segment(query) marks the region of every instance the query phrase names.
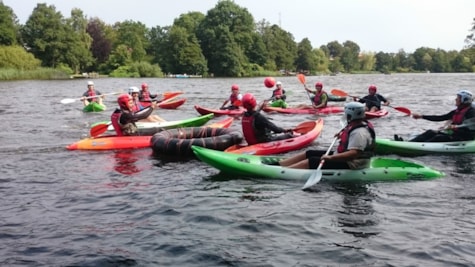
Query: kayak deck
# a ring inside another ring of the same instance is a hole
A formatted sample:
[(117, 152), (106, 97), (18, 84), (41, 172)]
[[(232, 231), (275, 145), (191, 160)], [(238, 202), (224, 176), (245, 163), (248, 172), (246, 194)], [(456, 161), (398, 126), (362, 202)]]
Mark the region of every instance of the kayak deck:
[(375, 152), (379, 154), (396, 154), (404, 156), (415, 156), (431, 154), (454, 154), (471, 153), (475, 153), (475, 140), (469, 141), (443, 142), (419, 142), (397, 141), (389, 139), (376, 138), (376, 148)]

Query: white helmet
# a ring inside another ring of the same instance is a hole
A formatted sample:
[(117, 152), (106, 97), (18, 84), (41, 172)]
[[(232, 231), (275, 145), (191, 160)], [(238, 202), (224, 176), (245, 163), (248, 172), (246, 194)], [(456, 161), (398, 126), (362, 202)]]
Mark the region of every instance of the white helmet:
[(88, 81), (87, 84), (87, 86), (94, 85), (94, 82), (92, 81)]
[(344, 105), (344, 111), (348, 121), (351, 121), (359, 119), (364, 119), (365, 117), (365, 105), (361, 103), (357, 102), (350, 102)]
[(131, 96), (132, 93), (139, 93), (140, 91), (138, 87), (132, 86), (134, 87), (129, 87), (128, 92)]
[(278, 81), (276, 83), (276, 87), (278, 85), (282, 85), (282, 82)]
[(457, 95), (461, 97), (461, 103), (466, 104), (472, 103), (473, 98), (473, 94), (470, 91), (466, 90), (461, 90), (457, 92)]

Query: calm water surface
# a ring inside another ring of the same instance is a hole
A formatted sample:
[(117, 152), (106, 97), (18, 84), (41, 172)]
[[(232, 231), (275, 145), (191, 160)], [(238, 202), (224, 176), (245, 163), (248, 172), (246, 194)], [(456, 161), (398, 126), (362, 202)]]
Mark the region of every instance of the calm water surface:
[[(0, 133), (0, 266), (475, 266), (475, 172), (474, 155), (442, 156), (428, 156), (404, 159), (418, 162), (446, 172), (446, 177), (430, 181), (360, 184), (332, 184), (322, 180), (311, 193), (301, 191), (301, 182), (229, 177), (195, 159), (174, 159), (164, 156), (153, 156), (151, 149), (97, 152), (67, 151), (65, 146), (87, 136), (92, 123), (108, 119), (115, 105), (115, 96), (106, 97), (108, 112), (85, 115), (80, 102), (65, 105), (59, 104), (61, 99), (79, 97), (86, 89), (86, 80), (62, 81), (22, 81), (1, 83), (0, 115), (3, 121), (3, 129)], [(352, 75), (307, 77), (308, 85), (322, 80), (326, 90), (339, 87), (352, 95), (363, 96), (369, 84), (376, 84), (379, 92), (391, 100), (393, 106), (402, 106), (426, 114), (442, 114), (453, 108), (456, 91), (463, 88), (475, 91), (475, 74), (394, 74), (390, 75)], [(198, 116), (193, 106), (219, 107), (230, 92), (231, 84), (239, 84), (242, 92), (252, 92), (261, 100), (271, 95), (271, 90), (263, 87), (263, 78), (242, 79), (95, 79), (96, 87), (103, 93), (115, 92), (146, 81), (153, 92), (182, 90), (188, 102), (177, 110), (157, 110), (158, 114), (169, 121)], [(405, 137), (442, 124), (409, 118), (393, 109), (388, 117), (374, 121), (379, 137), (391, 137), (396, 133)], [(280, 78), (289, 94), (289, 104), (309, 103), (305, 92), (296, 77)], [(327, 116), (324, 131), (312, 145), (316, 148), (327, 148), (339, 126), (337, 116)], [(284, 127), (292, 127), (305, 120), (318, 118), (311, 115), (271, 115), (275, 122)], [(240, 127), (237, 120), (232, 127)]]

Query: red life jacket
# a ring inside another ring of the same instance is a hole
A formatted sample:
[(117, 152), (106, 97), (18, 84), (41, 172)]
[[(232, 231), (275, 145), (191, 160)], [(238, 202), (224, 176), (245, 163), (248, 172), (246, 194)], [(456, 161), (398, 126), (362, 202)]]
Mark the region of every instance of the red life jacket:
[(257, 138), (255, 134), (254, 123), (255, 116), (254, 115), (255, 113), (249, 116), (245, 113), (243, 117), (242, 118), (242, 128), (243, 134), (245, 139), (249, 146), (250, 145), (256, 144), (258, 143)]
[(144, 101), (151, 101), (150, 92), (148, 91), (144, 92), (146, 91), (141, 91), (140, 94), (140, 98)]
[[(463, 123), (465, 115), (468, 110), (472, 108), (471, 106), (468, 106), (461, 109), (458, 109), (458, 107), (452, 117), (452, 124), (457, 125), (459, 125)], [(455, 132), (460, 129), (456, 128), (452, 130)]]
[(321, 104), (321, 96), (325, 94), (328, 94), (323, 90), (321, 90), (320, 93), (315, 94), (313, 102), (316, 104), (314, 105), (318, 105)]
[(144, 108), (141, 104), (140, 101), (134, 99), (134, 103), (132, 111), (135, 112), (137, 112), (143, 109)]
[(88, 99), (90, 103), (91, 102), (97, 102), (97, 97), (96, 99), (94, 96), (96, 96), (96, 92), (94, 91), (92, 91), (88, 90), (88, 97), (91, 97), (95, 98), (90, 98)]
[(273, 92), (273, 96), (281, 96), (285, 93), (283, 93), (283, 89), (282, 88), (280, 89), (275, 89)]
[(120, 117), (122, 113), (120, 109), (117, 109), (112, 113), (111, 118), (111, 122), (116, 132), (117, 136), (123, 136), (123, 134), (120, 122)]
[[(345, 128), (342, 132), (340, 136), (340, 142), (336, 152), (340, 153), (344, 152), (348, 150), (349, 137), (351, 132), (355, 129), (362, 127), (366, 127), (370, 133), (373, 140), (372, 142), (374, 145), (375, 141), (375, 133), (373, 125), (369, 122), (365, 120), (365, 123), (357, 125), (358, 126), (351, 126), (351, 124)], [(364, 152), (371, 151), (373, 150), (374, 146), (370, 146), (370, 147), (365, 148)]]

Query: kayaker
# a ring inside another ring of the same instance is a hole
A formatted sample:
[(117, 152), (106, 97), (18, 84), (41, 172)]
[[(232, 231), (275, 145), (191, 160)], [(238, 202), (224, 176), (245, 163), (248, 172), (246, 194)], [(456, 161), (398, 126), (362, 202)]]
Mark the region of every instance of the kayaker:
[(111, 115), (111, 122), (116, 132), (117, 136), (125, 136), (139, 135), (137, 125), (134, 123), (140, 120), (145, 119), (152, 114), (156, 103), (152, 103), (152, 105), (141, 110), (137, 112), (132, 111), (133, 105), (133, 101), (132, 97), (128, 94), (121, 94), (117, 99), (119, 107)]
[(288, 106), (288, 104), (286, 102), (286, 93), (282, 86), (282, 82), (278, 81), (276, 83), (276, 89), (274, 89), (272, 95), (270, 99), (271, 101), (270, 106), (274, 107), (287, 108)]
[(345, 105), (344, 111), (348, 123), (346, 127), (334, 136), (340, 139), (339, 145), (335, 152), (331, 152), (325, 156), (326, 151), (316, 150), (308, 150), (287, 159), (278, 162), (282, 166), (286, 166), (291, 168), (306, 169), (317, 169), (322, 159), (325, 159), (322, 169), (361, 169), (369, 167), (371, 156), (372, 158), (375, 145), (375, 132), (371, 123), (365, 120), (365, 107), (362, 103), (356, 102), (350, 102)]
[[(242, 103), (246, 111), (243, 115), (242, 120), (242, 129), (244, 137), (248, 145), (253, 145), (259, 143), (285, 139), (293, 137), (293, 131), (290, 129), (285, 129), (277, 126), (273, 123), (266, 117), (261, 114), (260, 110), (256, 110), (257, 103), (255, 97), (250, 93), (246, 93), (242, 98)], [(264, 101), (263, 105), (266, 103)]]
[(382, 101), (384, 106), (389, 106), (390, 102), (383, 96), (382, 95), (377, 93), (377, 87), (374, 85), (370, 85), (368, 88), (368, 95), (362, 98), (354, 98), (354, 101), (357, 101), (361, 103), (365, 103), (366, 105), (366, 111), (375, 112), (380, 110), (381, 108), (381, 103)]
[(87, 84), (87, 91), (83, 93), (81, 100), (85, 106), (89, 105), (92, 102), (96, 102), (101, 105), (103, 104), (103, 101), (104, 97), (101, 92), (100, 92), (94, 88), (94, 82), (92, 81), (88, 81)]
[(158, 96), (158, 94), (151, 94), (149, 90), (148, 84), (146, 83), (142, 83), (140, 92), (139, 93), (139, 97), (140, 101), (149, 102), (153, 101), (151, 100), (156, 100), (156, 99)]
[[(240, 106), (242, 106), (242, 94), (240, 94), (239, 90), (239, 86), (235, 84), (234, 83), (231, 87), (231, 94), (228, 99), (225, 100), (220, 108), (222, 110), (227, 109), (232, 110), (239, 109)], [(230, 105), (226, 107), (225, 106), (229, 101)]]
[[(141, 104), (139, 97), (140, 89), (134, 86), (129, 88), (129, 95), (131, 95), (133, 100), (132, 110), (133, 112), (137, 112), (144, 109), (146, 107)], [(147, 122), (162, 122), (166, 121), (159, 116), (154, 114), (152, 114), (145, 119), (140, 120), (140, 121)]]
[[(461, 90), (457, 92), (455, 100), (456, 109), (453, 110), (443, 115), (423, 115), (413, 112), (412, 117), (419, 120), (420, 118), (431, 121), (444, 121), (451, 120), (451, 124), (443, 130), (429, 130), (407, 141), (414, 142), (439, 142), (462, 141), (473, 140), (475, 136), (475, 109), (472, 107), (473, 95), (469, 90)], [(403, 139), (395, 135), (395, 139), (399, 142)]]
[(328, 102), (328, 95), (323, 89), (323, 83), (321, 82), (316, 82), (315, 85), (315, 91), (313, 91), (305, 85), (305, 90), (313, 95), (311, 98), (309, 94), (309, 96), (312, 103), (312, 105), (301, 104), (296, 106), (296, 108), (303, 109), (315, 108), (316, 109), (326, 107)]

